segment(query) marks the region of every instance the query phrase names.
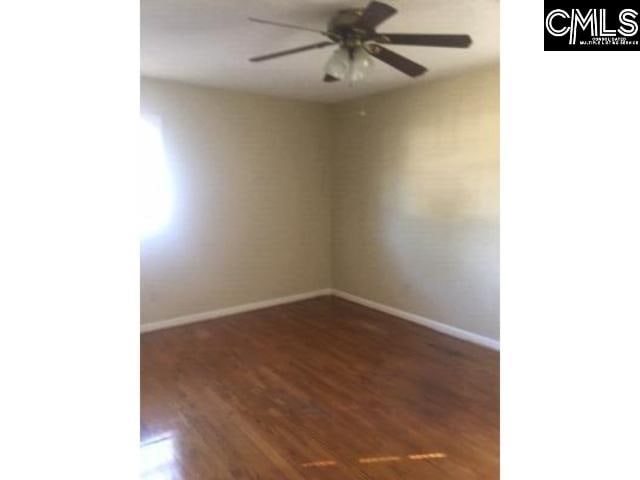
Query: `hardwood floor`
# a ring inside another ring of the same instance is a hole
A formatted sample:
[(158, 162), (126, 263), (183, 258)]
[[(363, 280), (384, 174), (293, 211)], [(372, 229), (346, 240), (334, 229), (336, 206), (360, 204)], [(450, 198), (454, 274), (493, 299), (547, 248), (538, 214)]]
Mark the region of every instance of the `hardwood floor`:
[(400, 319), (333, 297), (325, 297), (141, 335), (141, 448), (144, 479), (323, 479), (497, 479), (499, 475), (499, 353), (443, 335)]

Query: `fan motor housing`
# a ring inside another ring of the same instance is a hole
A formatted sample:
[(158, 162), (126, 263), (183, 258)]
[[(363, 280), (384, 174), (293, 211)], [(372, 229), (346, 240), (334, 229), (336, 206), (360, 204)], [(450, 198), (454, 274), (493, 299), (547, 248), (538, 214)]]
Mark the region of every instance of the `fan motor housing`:
[(340, 11), (329, 20), (327, 31), (336, 35), (342, 39), (342, 44), (348, 48), (352, 48), (361, 45), (366, 41), (372, 38), (374, 34), (373, 30), (364, 29), (355, 26), (362, 15), (363, 9), (346, 9)]

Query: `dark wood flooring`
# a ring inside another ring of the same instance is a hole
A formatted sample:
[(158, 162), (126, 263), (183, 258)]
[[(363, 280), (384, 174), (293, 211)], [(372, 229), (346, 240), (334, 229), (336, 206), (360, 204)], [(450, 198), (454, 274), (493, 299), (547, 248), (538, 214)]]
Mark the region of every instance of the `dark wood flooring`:
[(147, 480), (280, 479), (498, 479), (499, 473), (499, 353), (437, 333), (430, 329), (333, 297), (325, 297), (145, 334), (141, 338), (141, 423), (142, 477)]

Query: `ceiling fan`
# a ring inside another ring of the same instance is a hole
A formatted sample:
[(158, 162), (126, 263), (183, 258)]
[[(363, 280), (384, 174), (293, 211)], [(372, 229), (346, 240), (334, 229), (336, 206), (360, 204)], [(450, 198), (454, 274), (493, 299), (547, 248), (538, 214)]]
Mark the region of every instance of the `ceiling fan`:
[(409, 76), (418, 77), (428, 70), (423, 66), (380, 45), (404, 45), (461, 48), (468, 48), (472, 44), (471, 36), (464, 34), (428, 34), (376, 33), (376, 28), (387, 19), (397, 13), (396, 9), (382, 2), (372, 1), (365, 8), (340, 10), (330, 19), (326, 31), (289, 24), (254, 18), (248, 19), (254, 22), (282, 27), (314, 32), (324, 35), (329, 40), (251, 58), (251, 62), (258, 62), (309, 50), (335, 45), (339, 46), (325, 66), (324, 82), (334, 82), (345, 79), (355, 82), (363, 79), (372, 67), (373, 63), (372, 56)]

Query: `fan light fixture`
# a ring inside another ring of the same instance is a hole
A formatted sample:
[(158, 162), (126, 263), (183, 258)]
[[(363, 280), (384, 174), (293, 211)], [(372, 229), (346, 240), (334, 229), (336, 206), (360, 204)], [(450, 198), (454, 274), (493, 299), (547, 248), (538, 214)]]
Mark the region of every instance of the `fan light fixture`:
[(341, 47), (334, 52), (325, 66), (325, 73), (339, 80), (347, 79), (351, 83), (355, 83), (364, 80), (370, 73), (373, 68), (373, 60), (363, 47), (355, 48), (351, 54), (347, 49)]

